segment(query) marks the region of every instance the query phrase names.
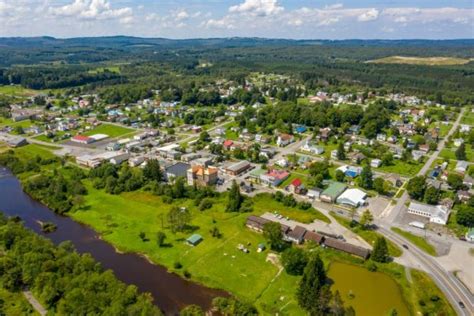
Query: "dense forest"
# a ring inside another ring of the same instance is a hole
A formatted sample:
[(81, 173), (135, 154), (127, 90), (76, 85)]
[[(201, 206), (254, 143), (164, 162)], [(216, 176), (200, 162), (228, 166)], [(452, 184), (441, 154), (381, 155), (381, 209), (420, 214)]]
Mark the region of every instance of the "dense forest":
[[(26, 289), (30, 289), (52, 314), (64, 315), (161, 315), (161, 313), (153, 304), (149, 295), (139, 294), (135, 286), (128, 286), (117, 280), (111, 271), (104, 271), (98, 263), (88, 254), (81, 255), (76, 252), (70, 242), (63, 243), (56, 247), (48, 240), (26, 229), (16, 219), (7, 219), (1, 215), (0, 220), (0, 286), (11, 292), (16, 292)], [(0, 314), (3, 314), (0, 304)]]
[[(310, 91), (333, 89), (348, 92), (366, 89), (375, 89), (382, 92), (398, 92), (411, 93), (440, 102), (456, 105), (471, 103), (474, 99), (474, 64), (435, 66), (422, 65), (378, 64), (367, 62), (375, 59), (397, 55), (423, 57), (440, 56), (447, 57), (472, 58), (474, 52), (472, 40), (436, 41), (350, 41), (305, 41), (250, 39), (246, 38), (185, 40), (149, 39), (124, 37), (61, 39), (45, 38), (0, 38), (0, 84), (20, 84), (28, 88), (47, 89), (80, 87), (84, 92), (101, 91), (109, 102), (131, 102), (150, 93), (152, 88), (171, 92), (169, 99), (181, 99), (188, 92), (223, 79), (240, 82), (251, 73), (257, 71), (291, 76)], [(216, 101), (212, 94), (208, 96), (188, 96), (188, 100), (203, 97)], [(109, 71), (106, 65), (119, 65), (117, 71)], [(208, 63), (208, 67), (201, 67), (202, 62)], [(100, 67), (105, 67), (100, 71), (95, 71)]]

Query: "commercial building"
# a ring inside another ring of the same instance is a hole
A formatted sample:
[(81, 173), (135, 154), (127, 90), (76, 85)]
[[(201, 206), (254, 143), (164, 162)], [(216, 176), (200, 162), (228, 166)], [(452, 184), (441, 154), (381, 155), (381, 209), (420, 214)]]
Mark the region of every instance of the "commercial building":
[(216, 184), (218, 177), (218, 169), (214, 167), (207, 167), (196, 165), (187, 170), (187, 181), (188, 185), (193, 186), (195, 185), (200, 186), (207, 186)]
[(358, 207), (365, 204), (366, 202), (367, 194), (363, 191), (359, 189), (349, 189), (345, 191), (336, 199), (337, 203), (346, 205), (354, 207)]
[(229, 175), (236, 176), (244, 172), (250, 168), (251, 166), (250, 162), (244, 160), (237, 163), (235, 163), (226, 168), (226, 171)]
[(320, 198), (321, 201), (330, 203), (335, 202), (338, 197), (345, 191), (347, 187), (345, 184), (338, 182), (333, 182), (321, 193)]
[(451, 211), (450, 208), (445, 205), (431, 205), (418, 202), (411, 202), (408, 207), (408, 213), (428, 218), (430, 222), (443, 225), (446, 225)]

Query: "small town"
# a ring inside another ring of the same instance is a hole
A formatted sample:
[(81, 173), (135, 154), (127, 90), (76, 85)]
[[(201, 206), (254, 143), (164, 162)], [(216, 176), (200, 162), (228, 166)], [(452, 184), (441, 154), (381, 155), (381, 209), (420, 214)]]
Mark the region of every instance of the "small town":
[[(434, 4), (412, 9), (383, 1), (374, 8), (354, 7), (350, 4), (307, 5), (278, 1), (180, 2), (180, 10), (168, 4), (67, 0), (42, 6), (30, 3), (52, 28), (52, 37), (42, 27), (25, 32), (0, 31), (0, 315), (312, 315), (377, 315), (474, 315), (474, 147), (473, 40), (464, 29), (473, 23), (471, 11), (455, 1), (441, 8)], [(21, 4), (0, 1), (0, 22), (15, 23), (13, 16), (29, 17), (29, 10)], [(464, 27), (452, 26), (452, 34), (434, 26), (462, 17)], [(165, 31), (136, 32), (139, 20), (143, 29), (159, 23)], [(403, 23), (419, 29), (411, 35), (394, 27)], [(427, 29), (408, 19), (413, 9)], [(82, 24), (63, 30), (66, 21)], [(215, 15), (222, 11), (228, 12), (218, 21)], [(437, 15), (447, 7), (447, 18)]]

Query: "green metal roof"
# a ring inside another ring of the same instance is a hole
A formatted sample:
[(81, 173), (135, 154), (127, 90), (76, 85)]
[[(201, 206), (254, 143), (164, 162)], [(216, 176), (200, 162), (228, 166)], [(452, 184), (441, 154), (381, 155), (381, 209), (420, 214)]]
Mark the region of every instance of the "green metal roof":
[(337, 182), (333, 182), (320, 194), (323, 195), (327, 195), (334, 199), (338, 197), (347, 187), (344, 183)]

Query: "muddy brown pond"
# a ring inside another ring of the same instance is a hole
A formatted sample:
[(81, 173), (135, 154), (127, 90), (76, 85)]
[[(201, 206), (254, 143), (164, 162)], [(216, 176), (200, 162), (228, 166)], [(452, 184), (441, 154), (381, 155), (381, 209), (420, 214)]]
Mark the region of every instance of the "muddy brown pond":
[[(0, 211), (9, 216), (20, 216), (26, 227), (52, 240), (56, 244), (66, 241), (71, 241), (79, 253), (90, 253), (95, 260), (101, 263), (105, 269), (111, 269), (118, 279), (126, 283), (136, 285), (141, 292), (150, 292), (155, 304), (167, 315), (173, 315), (178, 314), (180, 309), (191, 304), (199, 305), (204, 309), (209, 309), (213, 298), (220, 296), (228, 296), (229, 294), (223, 291), (212, 289), (182, 278), (176, 274), (170, 273), (164, 267), (152, 264), (143, 257), (136, 254), (122, 254), (115, 251), (114, 247), (99, 238), (99, 234), (89, 227), (76, 222), (69, 217), (57, 215), (44, 205), (36, 201), (23, 192), (19, 180), (6, 169), (0, 166)], [(51, 222), (57, 225), (57, 231), (45, 235), (41, 230), (39, 222)]]

